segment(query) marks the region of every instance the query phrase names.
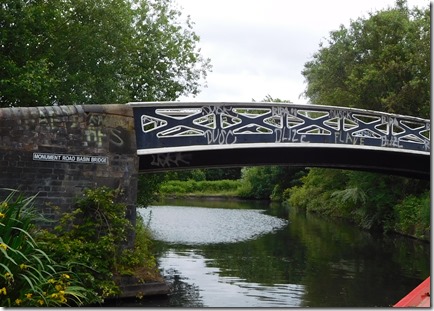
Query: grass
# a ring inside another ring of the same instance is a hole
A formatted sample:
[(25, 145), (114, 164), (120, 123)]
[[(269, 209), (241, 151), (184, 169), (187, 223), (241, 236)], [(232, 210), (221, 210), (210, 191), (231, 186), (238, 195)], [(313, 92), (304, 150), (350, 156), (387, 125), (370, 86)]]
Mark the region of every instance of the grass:
[(163, 183), (160, 188), (160, 194), (163, 196), (172, 195), (170, 196), (182, 197), (194, 195), (195, 196), (221, 196), (226, 197), (237, 196), (238, 192), (241, 187), (241, 181), (237, 180), (228, 180), (206, 181), (202, 181), (186, 180), (188, 181), (171, 180)]

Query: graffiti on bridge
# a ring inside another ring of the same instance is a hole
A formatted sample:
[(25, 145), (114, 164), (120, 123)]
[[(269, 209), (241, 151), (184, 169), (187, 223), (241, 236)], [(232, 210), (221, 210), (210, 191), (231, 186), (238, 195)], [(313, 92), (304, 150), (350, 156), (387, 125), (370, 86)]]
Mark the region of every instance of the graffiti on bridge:
[(155, 150), (163, 148), (170, 150), (173, 154), (164, 160), (160, 150), (153, 163), (158, 166), (174, 164), (184, 160), (174, 155), (177, 147), (195, 146), (197, 151), (202, 145), (204, 149), (210, 146), (228, 148), (232, 145), (242, 145), (249, 147), (253, 144), (321, 144), (344, 145), (393, 149), (414, 150), (418, 152), (430, 152), (430, 121), (418, 118), (352, 108), (274, 103), (230, 104), (203, 104), (202, 106), (177, 103), (178, 105), (133, 106), (135, 115), (140, 121), (138, 139), (138, 149), (147, 150)]

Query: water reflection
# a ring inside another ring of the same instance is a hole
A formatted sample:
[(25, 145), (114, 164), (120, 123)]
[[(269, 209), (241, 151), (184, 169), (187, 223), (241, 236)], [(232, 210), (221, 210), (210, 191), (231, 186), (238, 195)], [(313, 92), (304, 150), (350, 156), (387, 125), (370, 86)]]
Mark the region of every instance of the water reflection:
[[(272, 284), (268, 285), (256, 283), (247, 282), (241, 278), (223, 275), (219, 269), (203, 256), (198, 254), (193, 251), (186, 251), (182, 252), (168, 251), (160, 261), (161, 267), (170, 267), (162, 269), (165, 275), (177, 275), (186, 283), (193, 284), (199, 288), (199, 296), (203, 306), (220, 307), (238, 307), (242, 306), (257, 307), (283, 306), (292, 307), (296, 307), (301, 305), (302, 297), (304, 290), (302, 285), (292, 284)], [(190, 302), (195, 300), (190, 293)]]
[(185, 206), (173, 208), (173, 206), (152, 206), (145, 209), (140, 209), (140, 212), (149, 227), (158, 239), (169, 243), (196, 244), (225, 243), (230, 243), (252, 239), (280, 228), (286, 225), (288, 221), (263, 214), (261, 210), (254, 210), (250, 209), (246, 210), (213, 208), (198, 208)]
[(160, 206), (142, 210), (157, 238), (162, 241), (169, 241), (161, 244), (160, 266), (165, 277), (175, 290), (166, 300), (158, 302), (158, 306), (177, 307), (356, 307), (392, 306), (430, 274), (430, 244), (400, 237), (376, 236), (343, 223), (329, 221), (282, 206), (255, 205), (254, 207), (266, 211), (267, 215), (260, 211), (244, 206), (240, 209), (203, 208), (188, 206), (183, 201), (182, 206)]

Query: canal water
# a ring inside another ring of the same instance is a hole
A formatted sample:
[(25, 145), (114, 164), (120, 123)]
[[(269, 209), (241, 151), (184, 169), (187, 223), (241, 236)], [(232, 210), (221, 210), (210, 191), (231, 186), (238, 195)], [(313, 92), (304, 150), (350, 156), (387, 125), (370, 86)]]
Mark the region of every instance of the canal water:
[(159, 205), (138, 209), (158, 242), (159, 266), (162, 274), (172, 289), (170, 295), (158, 297), (146, 297), (142, 300), (125, 302), (119, 306), (152, 307), (248, 307), (390, 307), (430, 275), (430, 244), (398, 236), (374, 235), (344, 223), (325, 219), (301, 212), (286, 206), (257, 202), (245, 202), (176, 200), (163, 202)]

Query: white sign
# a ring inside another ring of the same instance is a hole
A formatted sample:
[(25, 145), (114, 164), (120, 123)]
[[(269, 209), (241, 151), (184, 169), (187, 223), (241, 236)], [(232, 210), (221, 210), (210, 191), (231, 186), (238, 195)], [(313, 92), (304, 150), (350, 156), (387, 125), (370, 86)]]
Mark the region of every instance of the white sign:
[(33, 161), (45, 161), (64, 162), (77, 163), (100, 164), (108, 164), (108, 156), (101, 156), (79, 155), (62, 154), (48, 153), (33, 153)]

